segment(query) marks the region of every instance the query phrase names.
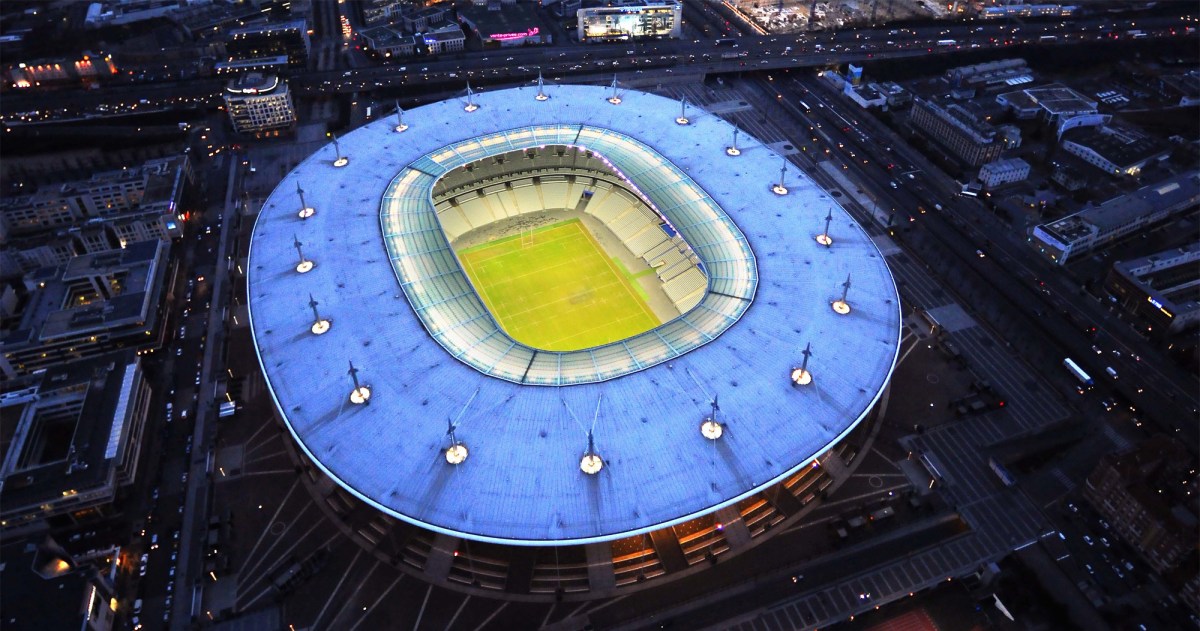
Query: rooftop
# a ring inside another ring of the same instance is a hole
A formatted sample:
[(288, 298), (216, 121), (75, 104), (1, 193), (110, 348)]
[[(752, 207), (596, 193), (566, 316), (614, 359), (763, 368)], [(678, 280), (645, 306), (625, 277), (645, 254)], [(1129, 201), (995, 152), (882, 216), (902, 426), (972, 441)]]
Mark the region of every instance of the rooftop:
[(1066, 86), (1059, 84), (1052, 84), (1023, 90), (1034, 102), (1052, 116), (1090, 111), (1095, 111), (1097, 107), (1097, 102)]
[(1123, 172), (1127, 168), (1157, 156), (1169, 152), (1169, 148), (1156, 140), (1138, 133), (1111, 127), (1086, 127), (1067, 131), (1063, 137), (1063, 141), (1070, 141), (1088, 148), (1119, 167)]
[[(649, 94), (624, 90), (620, 105), (609, 104), (610, 88), (549, 85), (549, 101), (536, 101), (532, 87), (474, 95), (478, 111), (464, 112), (465, 98), (455, 98), (405, 112), (406, 132), (394, 133), (395, 119), (384, 117), (338, 139), (348, 167), (334, 168), (335, 147), (324, 146), (284, 179), (265, 203), (254, 229), (248, 276), (252, 328), (269, 387), (290, 430), (317, 465), (353, 494), (391, 515), (433, 530), (478, 540), (533, 545), (603, 541), (660, 528), (729, 505), (804, 468), (853, 429), (877, 401), (897, 360), (900, 306), (891, 274), (873, 242), (827, 193), (757, 140), (740, 135), (741, 156), (725, 155), (734, 128), (712, 114), (690, 107), (690, 125), (675, 124), (679, 103)], [(497, 326), (486, 311), (465, 311), (478, 299), (465, 284), (441, 302), (421, 287), (449, 287), (462, 272), (438, 223), (427, 188), (443, 173), (466, 160), (553, 142), (597, 148), (713, 265), (707, 295), (695, 309), (645, 335), (649, 346), (634, 347), (634, 340), (580, 352), (583, 365), (539, 365), (544, 387), (525, 385), (507, 369), (515, 357), (558, 357), (503, 343), (485, 333), (451, 352), (432, 338), (447, 331), (429, 324), (427, 307), (441, 307), (491, 331)], [(729, 430), (716, 443), (703, 438), (698, 427), (715, 395)], [(457, 419), (457, 437), (470, 447), (470, 458), (457, 467), (446, 463), (447, 419)], [(606, 466), (594, 477), (578, 470), (590, 429)], [(797, 390), (788, 377), (811, 342), (813, 384)], [(371, 390), (370, 406), (350, 404), (349, 361)], [(315, 337), (306, 298), (310, 291), (333, 327)], [(851, 314), (840, 316), (830, 308), (849, 274)], [(832, 249), (816, 243), (826, 212), (833, 212)], [(297, 182), (316, 213), (306, 221), (298, 218)], [(295, 237), (314, 269), (297, 274)], [(608, 380), (586, 382), (559, 378), (576, 369)], [(771, 192), (785, 163), (787, 196)], [(721, 253), (745, 251), (740, 264)]]
[(286, 92), (287, 84), (274, 75), (255, 72), (251, 72), (239, 76), (228, 83), (226, 91), (232, 94), (266, 94), (272, 92), (281, 87), (281, 92)]
[(136, 366), (132, 352), (112, 354), (55, 366), (39, 374), (25, 377), (8, 384), (0, 400), (0, 415), (4, 450), (0, 457), (0, 494), (5, 511), (21, 511), (68, 496), (72, 492), (84, 494), (110, 483), (117, 461), (119, 442), (129, 438), (124, 426), (127, 398)]
[(1140, 217), (1163, 209), (1194, 204), (1200, 196), (1200, 173), (1193, 171), (1179, 174), (1129, 193), (1109, 200), (1096, 207), (1086, 209), (1042, 226), (1065, 245), (1096, 232), (1103, 233), (1117, 229)]

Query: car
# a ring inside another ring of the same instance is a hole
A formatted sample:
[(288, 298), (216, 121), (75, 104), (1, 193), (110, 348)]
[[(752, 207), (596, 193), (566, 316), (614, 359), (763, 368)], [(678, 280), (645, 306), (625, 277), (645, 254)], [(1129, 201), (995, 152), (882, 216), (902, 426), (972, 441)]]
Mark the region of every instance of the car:
[(177, 530), (174, 530), (172, 536), (173, 540), (178, 541), (180, 537), (180, 532), (177, 528)]
[(898, 189), (899, 185), (896, 181), (891, 181), (890, 183), (889, 181), (889, 186), (894, 189)]
[(189, 475), (187, 471), (184, 471), (181, 475), (181, 483), (186, 484), (188, 480)]
[(178, 347), (175, 354), (177, 357), (182, 355), (183, 354), (183, 350), (181, 346), (179, 349)]
[(1111, 547), (1110, 541), (1105, 537), (1101, 536), (1100, 540), (1104, 547), (1107, 547), (1105, 548)]
[(1085, 564), (1086, 571), (1090, 574), (1095, 574), (1095, 571), (1093, 567), (1089, 564)]
[(158, 500), (160, 491), (159, 487), (155, 487), (152, 492), (152, 500)]
[(150, 550), (154, 550), (158, 548), (158, 534), (152, 534), (151, 541)]
[(170, 560), (173, 564), (175, 563), (177, 559), (178, 553), (173, 551), (170, 556)]
[(1102, 349), (1095, 345), (1091, 346), (1093, 352), (1099, 355), (1103, 353)]
[(140, 597), (134, 601), (133, 606), (133, 613), (140, 614), (142, 610), (143, 605), (143, 601)]
[(977, 249), (975, 252), (978, 257), (981, 258), (986, 258), (986, 254), (980, 249)]
[(1088, 535), (1084, 535), (1083, 538), (1084, 541), (1087, 545), (1092, 546), (1094, 545), (1094, 542), (1092, 538)]
[(1134, 569), (1134, 565), (1126, 559), (1123, 563), (1123, 564), (1126, 570), (1131, 571), (1135, 570)]
[(1102, 527), (1106, 530), (1110, 529), (1110, 526), (1108, 522), (1100, 518), (1099, 522)]
[(1078, 513), (1079, 511), (1078, 507), (1074, 504), (1069, 502), (1066, 506), (1069, 511), (1073, 513)]
[(169, 567), (169, 571), (168, 576), (170, 577), (174, 577), (176, 569), (177, 568), (173, 565)]
[(201, 378), (199, 374), (197, 374), (193, 383), (197, 386), (201, 385), (200, 384)]

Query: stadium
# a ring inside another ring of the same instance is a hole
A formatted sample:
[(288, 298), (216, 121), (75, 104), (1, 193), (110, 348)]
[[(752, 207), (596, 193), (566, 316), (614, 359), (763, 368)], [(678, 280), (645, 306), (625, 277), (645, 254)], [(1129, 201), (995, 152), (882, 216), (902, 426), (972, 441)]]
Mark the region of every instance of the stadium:
[(248, 266), (248, 302), (255, 345), (277, 411), (303, 456), (312, 490), (351, 535), (377, 557), (434, 583), (511, 598), (597, 598), (691, 574), (760, 543), (810, 510), (850, 474), (870, 435), (898, 356), (901, 313), (893, 277), (872, 240), (830, 196), (775, 152), (710, 112), (636, 90), (574, 85), (501, 90), (442, 101), (367, 124), (317, 151), (284, 178), (264, 204), (253, 230)]

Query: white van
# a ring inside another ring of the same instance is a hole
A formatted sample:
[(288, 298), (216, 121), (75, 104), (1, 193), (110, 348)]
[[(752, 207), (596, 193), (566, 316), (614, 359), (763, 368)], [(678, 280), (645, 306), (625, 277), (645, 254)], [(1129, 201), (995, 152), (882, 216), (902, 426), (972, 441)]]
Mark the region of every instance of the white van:
[(1113, 379), (1118, 379), (1118, 373), (1114, 368), (1110, 367), (1106, 367), (1106, 371), (1109, 376)]

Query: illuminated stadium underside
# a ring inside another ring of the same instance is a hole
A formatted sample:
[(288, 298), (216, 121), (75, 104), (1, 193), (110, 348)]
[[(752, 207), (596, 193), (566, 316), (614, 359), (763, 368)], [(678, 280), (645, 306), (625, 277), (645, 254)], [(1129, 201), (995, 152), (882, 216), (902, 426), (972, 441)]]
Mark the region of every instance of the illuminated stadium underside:
[[(874, 243), (826, 193), (785, 162), (786, 195), (778, 195), (780, 156), (744, 135), (736, 157), (726, 153), (732, 126), (694, 107), (688, 125), (677, 125), (678, 103), (628, 90), (614, 106), (610, 88), (554, 85), (542, 101), (523, 88), (474, 95), (470, 111), (457, 99), (405, 111), (404, 128), (385, 118), (362, 127), (303, 161), (271, 194), (254, 225), (248, 278), (251, 325), (263, 370), (283, 421), (318, 477), (328, 477), (322, 502), (344, 517), (346, 528), (391, 562), (418, 570), (427, 578), (522, 594), (552, 593), (557, 589), (598, 595), (660, 575), (680, 576), (706, 558), (747, 549), (771, 527), (800, 516), (850, 471), (870, 432), (868, 423), (895, 367), (901, 314), (893, 280)], [(628, 255), (654, 275), (675, 312), (663, 324), (627, 339), (577, 351), (542, 351), (509, 337), (486, 306), (461, 263), (463, 252), (540, 214), (576, 213)], [(668, 264), (702, 280), (672, 293)], [(306, 300), (312, 293), (327, 324), (318, 335)], [(313, 212), (299, 217), (298, 184)], [(833, 239), (830, 247), (813, 238), (824, 229)]]

